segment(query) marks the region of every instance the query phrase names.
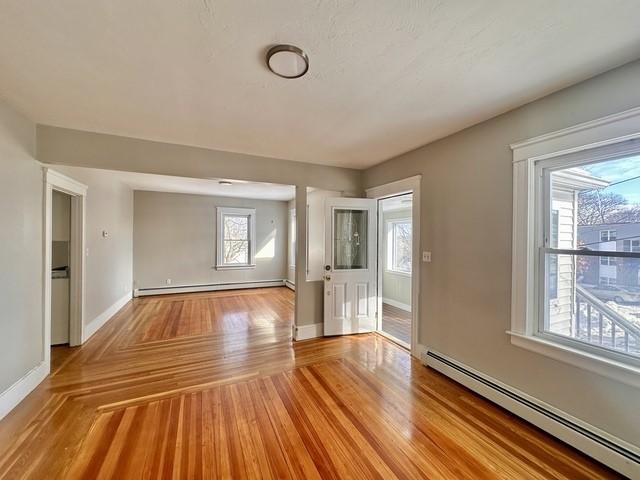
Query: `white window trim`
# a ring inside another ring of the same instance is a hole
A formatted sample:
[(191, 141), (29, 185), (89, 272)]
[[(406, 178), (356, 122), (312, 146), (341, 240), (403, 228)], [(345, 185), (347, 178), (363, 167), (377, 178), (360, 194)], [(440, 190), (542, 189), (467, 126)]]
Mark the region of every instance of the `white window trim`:
[[(256, 247), (256, 221), (255, 223), (256, 210), (252, 208), (216, 207), (217, 213), (216, 250), (216, 270), (234, 270), (253, 269), (256, 265), (255, 261)], [(223, 217), (227, 215), (249, 216), (248, 226), (249, 246), (249, 262), (245, 264), (225, 264), (223, 252)]]
[[(296, 256), (297, 242), (296, 227), (297, 223), (296, 210), (295, 208), (289, 208), (288, 225), (289, 226), (288, 233), (288, 258), (289, 268), (294, 269), (296, 265)], [(296, 236), (294, 241), (294, 235)]]
[(394, 233), (395, 225), (401, 223), (411, 223), (411, 217), (407, 217), (405, 218), (396, 218), (387, 220), (385, 225), (387, 238), (387, 249), (385, 261), (385, 270), (389, 273), (402, 276), (411, 277), (412, 273), (411, 271), (405, 271), (396, 269), (394, 264), (395, 246), (395, 237)]
[(618, 155), (640, 153), (640, 107), (510, 145), (513, 152), (513, 209), (511, 329), (507, 332), (511, 337), (512, 344), (634, 386), (640, 386), (640, 367), (618, 360), (618, 356), (593, 353), (593, 349), (584, 348), (555, 340), (549, 335), (542, 336), (537, 334), (539, 305), (538, 292), (538, 254), (535, 233), (540, 227), (539, 209), (534, 202), (542, 195), (535, 195), (543, 182), (536, 181), (536, 168), (542, 162), (549, 163), (561, 156), (567, 162), (574, 158), (577, 163), (588, 153), (591, 159), (606, 158), (614, 153)]

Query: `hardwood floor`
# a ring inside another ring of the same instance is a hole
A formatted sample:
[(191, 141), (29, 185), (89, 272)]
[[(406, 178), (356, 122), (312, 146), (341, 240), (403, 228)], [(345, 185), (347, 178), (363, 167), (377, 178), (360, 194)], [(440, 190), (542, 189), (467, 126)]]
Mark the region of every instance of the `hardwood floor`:
[(83, 346), (75, 349), (40, 387), (0, 423), (0, 478), (128, 479), (155, 478), (302, 478), (561, 479), (616, 478), (616, 474), (412, 359), (405, 350), (375, 334), (318, 339), (290, 344), (294, 294), (286, 288), (265, 289), (139, 298), (132, 301)]
[(381, 329), (386, 333), (410, 346), (411, 342), (411, 313), (383, 302), (383, 312), (381, 324)]

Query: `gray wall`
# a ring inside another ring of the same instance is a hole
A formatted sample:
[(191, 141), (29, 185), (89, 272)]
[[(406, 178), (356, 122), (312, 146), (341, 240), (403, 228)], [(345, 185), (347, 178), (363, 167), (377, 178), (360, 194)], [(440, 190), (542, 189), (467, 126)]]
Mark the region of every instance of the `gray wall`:
[(0, 101), (0, 243), (0, 349), (2, 355), (0, 374), (0, 392), (4, 391), (42, 361), (43, 278), (42, 271), (43, 180), (42, 169), (34, 159), (36, 130), (34, 124)]
[[(198, 178), (225, 178), (296, 185), (297, 237), (300, 246), (306, 243), (306, 186), (340, 191), (345, 195), (362, 196), (362, 172), (358, 170), (324, 166), (206, 149), (54, 127), (37, 125), (37, 155), (40, 160), (51, 164), (70, 165), (117, 170), (184, 176)], [(320, 282), (305, 282), (306, 264), (304, 248), (297, 248), (296, 277), (296, 321), (299, 326), (322, 322), (323, 291)]]
[(421, 196), (421, 250), (432, 250), (433, 262), (421, 264), (419, 342), (517, 388), (627, 441), (637, 445), (640, 438), (639, 389), (513, 346), (506, 332), (510, 327), (512, 205), (512, 156), (509, 143), (567, 127), (640, 105), (640, 62), (635, 62), (549, 96), (369, 169), (365, 172), (364, 183), (368, 187), (422, 173)]
[[(288, 203), (284, 201), (272, 201), (144, 191), (134, 191), (134, 288), (149, 288), (167, 286), (166, 280), (171, 279), (173, 286), (230, 282), (270, 280), (287, 278), (287, 259)], [(216, 206), (256, 208), (256, 269), (229, 270), (219, 271), (214, 268), (216, 261)]]
[[(109, 172), (94, 169), (58, 166), (51, 166), (57, 171), (87, 185), (85, 243), (88, 254), (85, 258), (85, 324), (89, 323), (132, 290), (133, 212), (133, 193), (130, 188), (118, 180)], [(109, 233), (106, 238), (102, 236), (103, 229)]]

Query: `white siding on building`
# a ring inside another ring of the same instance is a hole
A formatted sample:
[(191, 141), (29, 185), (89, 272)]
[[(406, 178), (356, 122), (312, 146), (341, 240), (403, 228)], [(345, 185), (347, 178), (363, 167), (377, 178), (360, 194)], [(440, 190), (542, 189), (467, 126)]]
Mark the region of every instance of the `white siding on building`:
[[(550, 301), (549, 322), (550, 330), (556, 333), (571, 335), (574, 301), (575, 267), (573, 257), (568, 255), (558, 255), (558, 272), (557, 297)], [(557, 248), (575, 248), (575, 234), (576, 228), (574, 212), (575, 208), (575, 200), (574, 191), (568, 191), (553, 189), (552, 210), (558, 211), (558, 243)]]

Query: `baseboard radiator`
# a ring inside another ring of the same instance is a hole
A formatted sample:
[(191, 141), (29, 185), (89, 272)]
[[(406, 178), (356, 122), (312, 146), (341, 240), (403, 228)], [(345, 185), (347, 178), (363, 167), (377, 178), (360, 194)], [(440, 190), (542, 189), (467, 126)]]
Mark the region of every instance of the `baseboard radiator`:
[(236, 282), (230, 282), (210, 284), (178, 285), (170, 285), (157, 287), (141, 288), (134, 290), (134, 296), (137, 297), (151, 295), (156, 295), (180, 293), (187, 293), (211, 291), (239, 289), (260, 288), (266, 287), (285, 286), (285, 280), (279, 279), (267, 280)]
[(423, 359), (424, 363), (493, 402), (542, 429), (548, 433), (612, 468), (618, 472), (631, 478), (640, 478), (640, 449), (597, 428), (567, 414), (539, 400), (500, 382), (438, 352), (427, 350)]

